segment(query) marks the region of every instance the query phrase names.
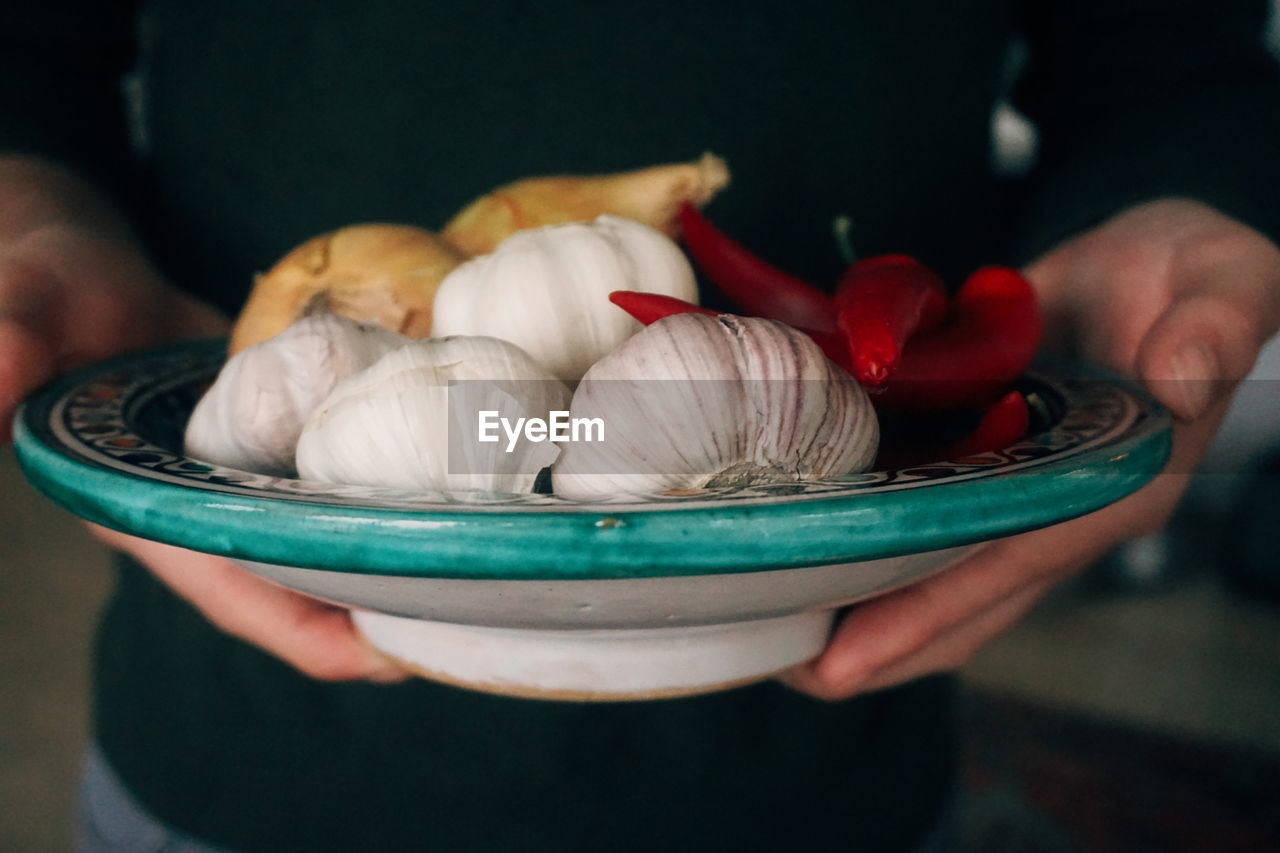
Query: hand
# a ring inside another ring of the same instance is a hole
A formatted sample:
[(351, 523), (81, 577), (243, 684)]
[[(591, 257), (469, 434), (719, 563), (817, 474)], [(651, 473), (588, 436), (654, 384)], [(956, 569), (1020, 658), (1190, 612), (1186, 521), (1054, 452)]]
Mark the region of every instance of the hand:
[(216, 627), (275, 656), (311, 678), (327, 681), (367, 680), (389, 684), (407, 679), (409, 673), (368, 645), (356, 632), (348, 611), (279, 586), (247, 572), (225, 559), (130, 536), (89, 524), (92, 534), (109, 546), (129, 554), (180, 597), (192, 604)]
[(163, 283), (157, 271), (143, 258), (125, 225), (107, 203), (71, 174), (47, 164), (21, 158), (0, 158), (0, 443), (7, 440), (17, 402), (57, 373), (169, 338), (216, 335), (225, 332), (225, 321), (215, 310), (186, 297)]
[[(166, 340), (224, 334), (228, 324), (218, 312), (170, 287), (143, 256), (123, 222), (104, 200), (72, 175), (52, 165), (28, 159), (0, 158), (0, 444), (7, 440), (14, 408), (22, 398), (59, 372)], [(313, 677), (330, 680), (366, 678), (383, 682), (403, 679), (407, 674), (365, 644), (356, 633), (347, 612), (263, 581), (223, 559), (146, 541), (91, 525), (91, 532), (108, 545), (130, 554), (218, 627), (265, 650)]]
[(978, 546), (940, 574), (849, 610), (821, 656), (786, 673), (785, 682), (815, 697), (834, 700), (899, 684), (928, 674), (958, 669), (985, 643), (1011, 626), (1054, 584), (1084, 568), (1119, 542), (1159, 529), (1171, 513), (1226, 412), (1236, 383), (1248, 374), (1262, 345), (1280, 328), (1280, 250), (1262, 235), (1200, 203), (1169, 199), (1138, 206), (1050, 252), (1025, 270), (1041, 297), (1053, 341), (1076, 347), (1080, 356), (1141, 380), (1176, 416), (1172, 458), (1164, 473), (1137, 493), (1109, 507), (1073, 521)]

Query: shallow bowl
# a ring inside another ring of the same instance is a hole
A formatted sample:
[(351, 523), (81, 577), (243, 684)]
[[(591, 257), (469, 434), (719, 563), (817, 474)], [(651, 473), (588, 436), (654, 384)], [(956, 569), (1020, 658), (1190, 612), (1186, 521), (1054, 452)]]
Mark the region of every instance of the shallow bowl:
[(479, 689), (529, 696), (581, 699), (639, 699), (712, 690), (768, 676), (821, 651), (836, 609), (920, 580), (976, 543), (1065, 521), (1100, 508), (1134, 491), (1158, 473), (1169, 456), (1171, 423), (1166, 412), (1135, 385), (1080, 368), (1040, 370), (1023, 383), (1045, 414), (1035, 434), (1009, 447), (979, 456), (806, 483), (661, 494), (582, 504), (543, 494), (434, 496), (277, 478), (212, 465), (183, 456), (180, 447), (185, 418), (224, 360), (225, 343), (211, 340), (122, 357), (64, 378), (31, 397), (19, 411), (14, 443), (26, 477), (50, 498), (85, 519), (134, 535), (225, 557), (284, 586), (352, 608), (354, 621), (370, 642), (430, 677)]

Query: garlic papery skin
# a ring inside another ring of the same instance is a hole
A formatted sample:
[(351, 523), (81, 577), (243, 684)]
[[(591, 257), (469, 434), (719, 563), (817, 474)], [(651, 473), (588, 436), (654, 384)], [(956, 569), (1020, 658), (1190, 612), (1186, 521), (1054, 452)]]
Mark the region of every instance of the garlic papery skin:
[(233, 328), (230, 345), (231, 355), (274, 335), (308, 313), (329, 312), (416, 338), (432, 333), (432, 307), (436, 290), (443, 277), (467, 258), (444, 238), (411, 225), (375, 224), (351, 225), (313, 238), (293, 249), (257, 280)]
[(549, 418), (550, 412), (568, 409), (569, 389), (516, 346), (495, 338), (461, 336), (415, 341), (391, 353), (368, 369), (336, 387), (308, 421), (298, 442), (296, 464), (303, 479), (358, 486), (379, 486), (432, 494), (464, 492), (526, 493), (532, 491), (537, 473), (553, 462), (560, 450), (556, 444), (519, 439), (509, 444), (507, 435), (492, 443), (475, 441), (477, 412), (491, 410), (514, 423), (519, 418)]
[(493, 253), (470, 260), (450, 273), (441, 284), (434, 306), (434, 335), (490, 335), (517, 344), (558, 378), (575, 383), (591, 365), (641, 329), (641, 325), (607, 298), (614, 290), (640, 290), (696, 302), (697, 292), (693, 270), (681, 250), (669, 237), (635, 221), (603, 215), (590, 224), (572, 223), (519, 232), (508, 239)]
[(696, 161), (656, 166), (628, 172), (593, 176), (557, 176), (529, 178), (506, 185), (470, 203), (447, 224), (441, 235), (469, 256), (490, 253), (515, 231), (568, 222), (586, 222), (607, 213), (642, 222), (674, 238), (679, 234), (679, 207), (686, 202), (702, 207), (730, 182), (730, 174), (724, 160), (708, 152)]
[(279, 333), (232, 356), (192, 412), (184, 437), (185, 453), (192, 458), (232, 468), (283, 477), (295, 476), (294, 459), (298, 437), (307, 418), (340, 382), (370, 366), (388, 352), (409, 342), (409, 338), (332, 314), (315, 314), (300, 320)]
[(617, 496), (789, 482), (839, 476), (867, 469), (874, 460), (879, 440), (879, 424), (866, 392), (850, 375), (829, 361), (809, 337), (777, 321), (722, 315), (679, 314), (657, 321), (593, 366), (578, 385), (570, 409), (574, 418), (599, 418), (606, 426), (605, 442), (567, 444), (551, 472), (554, 494), (576, 500), (607, 500)]

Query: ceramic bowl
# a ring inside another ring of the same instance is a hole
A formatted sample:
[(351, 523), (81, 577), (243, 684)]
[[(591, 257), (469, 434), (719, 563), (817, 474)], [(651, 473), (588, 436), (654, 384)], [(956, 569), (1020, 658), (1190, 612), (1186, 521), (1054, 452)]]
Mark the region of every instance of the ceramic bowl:
[(1086, 371), (1045, 369), (1026, 379), (1044, 414), (1035, 435), (999, 451), (962, 459), (812, 482), (625, 498), (597, 503), (572, 502), (549, 495), (457, 495), (446, 498), (278, 478), (210, 465), (182, 455), (181, 437), (186, 417), (224, 359), (224, 342), (210, 340), (119, 358), (60, 380), (28, 400), (17, 417), (15, 446), (26, 475), (40, 491), (82, 518), (131, 534), (233, 559), (252, 572), (299, 591), (353, 608), (355, 622), (370, 642), (430, 677), (479, 689), (527, 696), (581, 699), (638, 699), (707, 691), (766, 677), (820, 652), (838, 608), (916, 581), (940, 568), (973, 543), (1054, 524), (1096, 510), (1136, 490), (1162, 468), (1170, 449), (1169, 415), (1134, 385)]

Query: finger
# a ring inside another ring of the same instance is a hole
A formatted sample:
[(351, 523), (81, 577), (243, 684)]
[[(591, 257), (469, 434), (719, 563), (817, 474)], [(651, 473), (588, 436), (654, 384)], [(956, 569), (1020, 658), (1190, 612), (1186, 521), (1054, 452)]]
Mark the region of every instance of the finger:
[(386, 683), (405, 679), (409, 674), (365, 643), (354, 628), (347, 610), (324, 603), (276, 585), (247, 572), (225, 559), (136, 538), (91, 524), (92, 533), (107, 544), (130, 554), (222, 631), (249, 642), (315, 679), (330, 681), (365, 679)]
[[(131, 243), (114, 240), (71, 226), (43, 228), (28, 235), (6, 253), (0, 266), (0, 314), (5, 313), (4, 301), (19, 301), (25, 309), (25, 324), (47, 337), (62, 369), (75, 367), (125, 351), (146, 347), (161, 341), (224, 334), (228, 324), (219, 312), (184, 295), (165, 283), (158, 271)], [(21, 279), (6, 287), (4, 270)]]
[(964, 665), (981, 646), (1008, 628), (1048, 591), (1055, 579), (1044, 578), (1036, 580), (935, 636), (921, 648), (898, 659), (893, 660), (857, 679), (834, 681), (826, 679), (811, 667), (802, 666), (794, 668), (780, 679), (793, 689), (827, 701), (843, 700), (858, 694), (886, 688), (928, 675), (957, 669)]
[(224, 334), (228, 323), (220, 313), (161, 284), (155, 270), (130, 247), (65, 229), (43, 229), (0, 255), (0, 443), (7, 440), (16, 404), (59, 371), (74, 368), (127, 350), (141, 348), (161, 340)]
[(1121, 251), (1109, 246), (1100, 234), (1090, 234), (1069, 242), (1027, 267), (1025, 273), (1039, 295), (1045, 322), (1045, 349), (1078, 354), (1129, 373), (1133, 368), (1137, 346), (1144, 332), (1169, 303), (1166, 285), (1167, 253), (1161, 246), (1137, 242), (1126, 243)]
[(49, 277), (33, 266), (6, 259), (0, 261), (0, 444), (8, 440), (14, 412), (20, 401), (37, 387), (52, 377), (56, 366), (56, 353), (50, 342), (55, 314), (52, 294), (54, 286)]
[(878, 671), (927, 647), (936, 637), (978, 612), (986, 609), (1025, 585), (1038, 573), (1035, 564), (1027, 561), (1026, 549), (1014, 538), (982, 544), (940, 574), (853, 608), (839, 624), (826, 650), (815, 660), (805, 665), (808, 672), (805, 682), (837, 695), (847, 694)]
[[(0, 444), (8, 441), (12, 432), (13, 415), (18, 403), (68, 365), (67, 353), (73, 346), (77, 336), (104, 317), (109, 321), (123, 319), (90, 305), (80, 325), (69, 323), (64, 284), (50, 266), (9, 250), (0, 259)], [(122, 328), (134, 326), (126, 321)]]
[(43, 339), (19, 323), (0, 317), (0, 444), (7, 443), (11, 437), (14, 414), (19, 403), (29, 394), (42, 384), (52, 378), (55, 367), (54, 355)]
[(982, 612), (942, 634), (916, 653), (878, 670), (857, 687), (857, 692), (869, 692), (894, 686), (929, 675), (961, 669), (986, 644), (1013, 626), (1053, 587), (1056, 578), (1047, 578), (1035, 581)]
[(794, 671), (792, 681), (813, 695), (839, 697), (851, 695), (878, 673), (921, 653), (943, 635), (1035, 583), (1052, 583), (1083, 568), (1120, 540), (1145, 534), (1162, 524), (1186, 486), (1187, 477), (1163, 474), (1132, 496), (1094, 513), (1051, 527), (979, 545), (942, 572), (913, 585), (854, 607), (839, 625), (821, 656)]
[(1218, 402), (1229, 397), (1239, 381), (1248, 374), (1265, 339), (1257, 313), (1219, 294), (1180, 298), (1159, 317), (1143, 339), (1138, 352), (1138, 373), (1152, 394), (1163, 403), (1183, 422), (1191, 422), (1201, 417)]

